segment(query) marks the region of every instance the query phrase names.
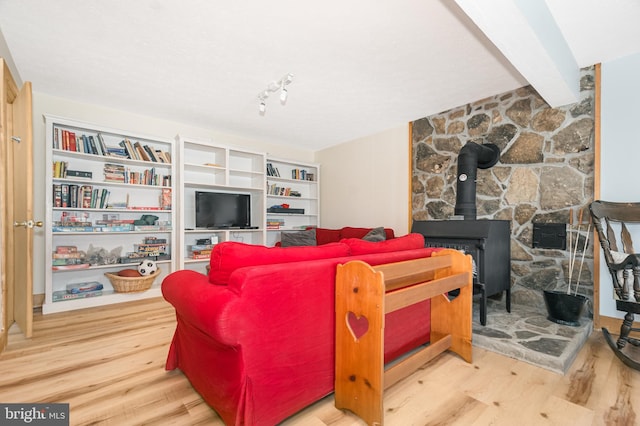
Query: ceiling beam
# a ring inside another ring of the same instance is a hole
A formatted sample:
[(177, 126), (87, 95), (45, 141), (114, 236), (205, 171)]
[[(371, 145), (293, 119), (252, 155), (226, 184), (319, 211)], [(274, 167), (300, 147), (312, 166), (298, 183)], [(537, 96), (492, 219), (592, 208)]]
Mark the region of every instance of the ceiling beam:
[(552, 108), (577, 102), (579, 98), (580, 78), (580, 70), (566, 41), (544, 1), (518, 0), (455, 0), (463, 10), (545, 100)]

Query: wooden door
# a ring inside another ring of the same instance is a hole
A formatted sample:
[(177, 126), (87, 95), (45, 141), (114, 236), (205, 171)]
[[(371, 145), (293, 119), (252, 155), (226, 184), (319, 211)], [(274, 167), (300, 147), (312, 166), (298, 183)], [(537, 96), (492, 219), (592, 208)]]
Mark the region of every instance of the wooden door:
[(33, 227), (39, 225), (33, 222), (33, 136), (31, 84), (27, 81), (19, 91), (5, 63), (1, 60), (2, 75), (2, 100), (1, 117), (2, 133), (0, 137), (2, 144), (2, 211), (2, 307), (3, 335), (0, 349), (6, 345), (8, 328), (15, 322), (27, 338), (32, 336), (33, 288)]
[(34, 230), (33, 193), (33, 152), (32, 115), (31, 111), (32, 99), (31, 84), (26, 81), (12, 105), (13, 126), (11, 140), (13, 151), (12, 165), (13, 169), (13, 218), (14, 244), (14, 257), (13, 261), (14, 277), (14, 319), (27, 338), (31, 337), (32, 333), (33, 305), (33, 234)]

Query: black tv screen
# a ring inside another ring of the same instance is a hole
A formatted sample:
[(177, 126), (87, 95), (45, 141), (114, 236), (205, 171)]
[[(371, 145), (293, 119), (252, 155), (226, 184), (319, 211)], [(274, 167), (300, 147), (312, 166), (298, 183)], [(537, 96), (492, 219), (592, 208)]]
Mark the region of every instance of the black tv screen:
[(215, 192), (207, 192), (195, 191), (196, 203), (196, 228), (203, 228), (251, 227), (250, 194), (219, 193)]

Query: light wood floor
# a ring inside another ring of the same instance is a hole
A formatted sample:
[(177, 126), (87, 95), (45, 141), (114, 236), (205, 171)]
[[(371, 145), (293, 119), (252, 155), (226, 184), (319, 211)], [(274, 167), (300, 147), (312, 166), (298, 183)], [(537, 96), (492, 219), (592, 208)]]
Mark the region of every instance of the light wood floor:
[[(221, 420), (202, 400), (180, 371), (167, 372), (162, 368), (175, 325), (173, 309), (162, 298), (112, 307), (96, 308), (76, 312), (34, 316), (34, 338), (27, 341), (12, 331), (8, 348), (0, 356), (0, 403), (34, 403), (61, 402), (70, 404), (71, 425), (222, 425)], [(445, 353), (385, 393), (385, 424), (393, 426), (424, 425), (640, 425), (640, 372), (628, 369), (613, 354), (604, 341), (600, 332), (594, 332), (568, 373), (563, 376), (474, 347), (474, 363), (467, 364), (455, 355)], [(344, 426), (365, 424), (354, 415), (336, 410), (330, 395), (285, 421), (283, 425), (329, 425)]]

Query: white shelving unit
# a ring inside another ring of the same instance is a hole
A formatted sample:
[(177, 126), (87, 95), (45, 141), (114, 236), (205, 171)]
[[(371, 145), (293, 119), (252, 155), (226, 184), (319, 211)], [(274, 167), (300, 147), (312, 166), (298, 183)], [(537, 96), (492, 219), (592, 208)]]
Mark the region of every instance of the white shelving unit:
[[(130, 301), (159, 296), (162, 279), (176, 268), (176, 259), (172, 252), (176, 241), (175, 214), (171, 207), (176, 205), (174, 185), (175, 161), (166, 163), (159, 160), (160, 152), (168, 154), (174, 161), (176, 157), (173, 141), (53, 116), (46, 115), (46, 208), (47, 214), (45, 226), (46, 268), (45, 296), (43, 314)], [(138, 267), (129, 254), (143, 251), (141, 245), (153, 238), (158, 243), (167, 245), (157, 260), (161, 273), (149, 290), (137, 293), (115, 293), (105, 273)], [(54, 301), (54, 297), (65, 291), (67, 284), (91, 283), (96, 282), (103, 284), (102, 296)], [(150, 149), (152, 154), (145, 150), (148, 160), (133, 160), (104, 154), (103, 147), (117, 147), (125, 139)], [(88, 255), (79, 265), (54, 265), (54, 254), (67, 246), (75, 247)], [(126, 170), (129, 183), (107, 180), (105, 174), (107, 164)], [(66, 170), (77, 171), (90, 177), (65, 176), (56, 171), (55, 163), (66, 165)], [(135, 226), (129, 222), (142, 219), (144, 215), (158, 218), (152, 224)], [(73, 227), (70, 218), (78, 222), (84, 222), (84, 226)], [(131, 263), (115, 263), (122, 258), (128, 259)], [(91, 138), (97, 153), (91, 153)]]
[(267, 158), (267, 209), (276, 206), (288, 205), (291, 213), (285, 211), (271, 212), (267, 211), (267, 227), (271, 228), (270, 222), (282, 222), (278, 229), (268, 229), (267, 234), (267, 245), (272, 246), (280, 240), (281, 232), (288, 231), (301, 230), (308, 226), (319, 226), (320, 220), (320, 190), (319, 186), (320, 176), (320, 165), (312, 163), (305, 163), (275, 158)]
[[(266, 239), (265, 226), (265, 154), (221, 145), (208, 141), (184, 137), (177, 135), (176, 139), (178, 150), (178, 200), (179, 210), (178, 214), (179, 240), (179, 269), (189, 269), (204, 273), (209, 262), (209, 257), (195, 258), (191, 249), (200, 240), (213, 238), (214, 242), (235, 241), (253, 244), (265, 244)], [(195, 221), (196, 215), (195, 195), (196, 191), (209, 192), (220, 192), (234, 194), (246, 194), (250, 195), (251, 211), (251, 226), (256, 229), (216, 229), (198, 228)]]

